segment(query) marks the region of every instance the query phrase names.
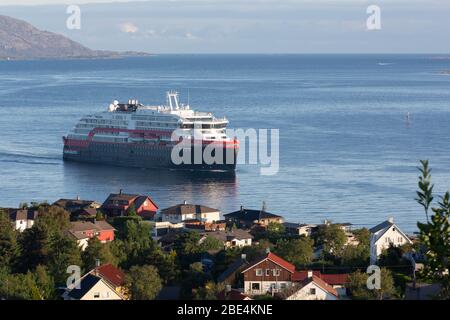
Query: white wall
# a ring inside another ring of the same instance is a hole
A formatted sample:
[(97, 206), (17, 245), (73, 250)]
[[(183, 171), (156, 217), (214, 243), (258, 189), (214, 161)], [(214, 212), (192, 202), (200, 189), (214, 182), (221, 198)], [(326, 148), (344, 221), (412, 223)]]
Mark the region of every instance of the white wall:
[[(243, 240), (233, 239), (233, 240), (226, 243), (226, 246), (229, 247), (238, 247), (251, 246), (252, 242), (252, 239), (250, 238), (248, 239), (241, 239)], [(234, 243), (234, 244), (232, 243), (233, 241)]]
[[(263, 294), (270, 293), (272, 284), (275, 284), (276, 288), (277, 289), (281, 289), (283, 285), (287, 288), (287, 287), (291, 286), (291, 282), (287, 281), (280, 281), (276, 282), (272, 281), (245, 281), (244, 284), (244, 293), (251, 295), (258, 295)], [(252, 288), (252, 283), (257, 283), (261, 286), (259, 291), (254, 291), (250, 288)]]
[[(286, 299), (287, 300), (337, 300), (337, 297), (329, 293), (318, 286), (313, 282), (310, 282), (310, 283), (300, 289), (295, 293)], [(311, 289), (315, 289), (315, 294), (311, 294)]]
[[(95, 285), (80, 299), (83, 300), (122, 300), (122, 299), (113, 289), (106, 285), (103, 281), (100, 281)], [(95, 293), (99, 293), (99, 298), (95, 297)]]
[[(393, 246), (401, 246), (411, 242), (409, 239), (405, 238), (401, 232), (399, 232), (397, 226), (393, 225), (375, 242), (372, 238), (371, 245), (371, 251), (372, 255), (376, 255), (377, 257), (381, 254), (383, 250), (389, 248), (390, 244), (393, 244)], [(374, 234), (375, 238), (378, 234)]]

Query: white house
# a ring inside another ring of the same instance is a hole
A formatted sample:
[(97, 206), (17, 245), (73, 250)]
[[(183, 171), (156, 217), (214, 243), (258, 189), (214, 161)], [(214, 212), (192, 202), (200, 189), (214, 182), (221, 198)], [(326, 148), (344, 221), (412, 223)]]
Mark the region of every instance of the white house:
[(204, 222), (214, 222), (220, 220), (220, 210), (201, 205), (187, 204), (186, 200), (183, 204), (179, 204), (165, 209), (162, 209), (160, 215), (162, 221), (170, 222), (175, 224), (180, 223), (187, 220), (198, 220)]
[(250, 233), (244, 230), (240, 229), (233, 230), (228, 230), (226, 231), (222, 230), (216, 231), (211, 231), (202, 233), (202, 237), (199, 242), (202, 243), (207, 237), (211, 237), (216, 239), (222, 242), (226, 248), (242, 247), (247, 246), (251, 246), (253, 237)]
[(301, 283), (299, 285), (292, 288), (293, 293), (288, 296), (285, 300), (338, 300), (339, 296), (337, 290), (328, 284), (320, 278), (316, 276), (311, 272), (308, 272), (308, 277)]
[(78, 282), (74, 284), (73, 288), (68, 289), (62, 296), (64, 300), (125, 300), (124, 296), (114, 287), (114, 285), (102, 277), (102, 276), (91, 273), (86, 273)]
[(412, 244), (412, 242), (409, 238), (394, 222), (394, 218), (390, 218), (385, 221), (370, 229), (371, 234), (370, 243), (370, 248), (371, 264), (375, 264), (378, 258), (381, 254), (383, 250), (389, 248), (391, 245), (396, 247), (401, 246), (407, 244)]
[(14, 210), (10, 211), (9, 215), (12, 222), (13, 222), (14, 228), (20, 232), (22, 232), (27, 229), (32, 227), (37, 216), (38, 212), (34, 210), (24, 209), (16, 209), (18, 210)]

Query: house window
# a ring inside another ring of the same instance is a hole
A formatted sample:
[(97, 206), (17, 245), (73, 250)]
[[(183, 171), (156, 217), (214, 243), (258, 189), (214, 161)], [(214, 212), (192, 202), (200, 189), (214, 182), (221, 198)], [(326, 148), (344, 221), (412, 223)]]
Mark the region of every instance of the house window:
[(316, 295), (316, 289), (314, 288), (310, 288), (310, 295)]
[(254, 290), (258, 290), (259, 292), (260, 288), (260, 284), (258, 283), (252, 283), (251, 285), (251, 289)]
[(273, 269), (273, 276), (280, 276), (280, 269)]
[(100, 298), (100, 292), (94, 292), (93, 296), (95, 297), (93, 298)]
[(257, 269), (255, 270), (256, 272), (256, 276), (263, 276), (263, 270), (261, 269)]
[(270, 276), (271, 270), (270, 269), (266, 269), (265, 271), (265, 275), (268, 276)]

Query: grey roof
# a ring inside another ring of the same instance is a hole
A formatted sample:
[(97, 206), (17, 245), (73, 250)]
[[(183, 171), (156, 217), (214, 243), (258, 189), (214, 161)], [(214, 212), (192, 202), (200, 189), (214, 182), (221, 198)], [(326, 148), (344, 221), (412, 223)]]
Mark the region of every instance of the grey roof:
[(85, 294), (89, 292), (93, 286), (94, 287), (100, 280), (101, 282), (101, 278), (92, 274), (87, 274), (87, 275), (83, 277), (80, 281), (80, 289), (76, 289), (76, 288), (72, 289), (68, 294), (68, 296), (74, 299), (80, 300)]
[(58, 206), (70, 211), (71, 210), (81, 208), (87, 208), (93, 206), (99, 206), (101, 205), (93, 200), (70, 199), (64, 199), (64, 198), (56, 201), (52, 204)]
[(246, 266), (250, 264), (249, 263), (247, 260), (240, 258), (238, 259), (228, 266), (228, 268), (218, 276), (217, 281), (218, 283), (225, 281), (228, 277), (234, 273), (239, 272), (241, 268)]
[(297, 228), (307, 226), (313, 226), (311, 225), (298, 223), (288, 222), (283, 222), (283, 225), (288, 228)]
[(87, 221), (73, 221), (75, 222), (71, 222), (71, 226), (69, 230), (70, 234), (72, 234), (75, 238), (79, 239), (83, 239), (87, 238), (87, 235), (83, 233), (91, 230), (95, 231), (116, 230), (110, 224), (105, 221), (95, 221), (95, 223), (94, 223)]
[(198, 214), (205, 213), (218, 212), (219, 210), (202, 205), (188, 204), (178, 204), (161, 210), (162, 215), (163, 214), (175, 214), (179, 215), (186, 214)]
[(34, 210), (24, 209), (18, 209), (16, 210), (11, 210), (9, 214), (11, 220), (15, 221), (20, 220), (35, 220), (38, 214), (38, 211)]
[(205, 236), (209, 236), (224, 242), (227, 241), (234, 239), (242, 240), (245, 239), (252, 239), (253, 237), (250, 233), (245, 230), (241, 229), (235, 229), (233, 230), (229, 230), (225, 231), (221, 230), (215, 231), (210, 231), (202, 233)]
[(113, 200), (117, 200), (119, 201), (123, 200), (128, 201), (132, 200), (140, 196), (141, 195), (135, 194), (130, 194), (120, 193), (116, 194), (112, 192), (104, 202), (103, 205), (107, 205), (109, 201)]
[(223, 215), (227, 218), (238, 219), (244, 221), (252, 222), (256, 220), (271, 218), (282, 218), (281, 216), (270, 213), (263, 210), (257, 210), (249, 209), (241, 208), (243, 209)]
[(387, 229), (391, 227), (395, 223), (388, 221), (390, 220), (387, 220), (383, 222), (368, 230), (372, 233), (376, 233), (384, 229)]

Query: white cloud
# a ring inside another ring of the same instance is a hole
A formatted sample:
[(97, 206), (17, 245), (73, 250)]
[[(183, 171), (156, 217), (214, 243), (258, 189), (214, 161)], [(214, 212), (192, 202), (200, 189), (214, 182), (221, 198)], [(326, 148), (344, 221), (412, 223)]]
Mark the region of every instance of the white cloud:
[(134, 24), (130, 22), (127, 22), (120, 25), (120, 30), (125, 33), (135, 33), (139, 31), (139, 28)]
[(198, 37), (189, 32), (187, 32), (186, 34), (185, 32), (184, 38), (190, 40), (194, 40), (198, 39)]

